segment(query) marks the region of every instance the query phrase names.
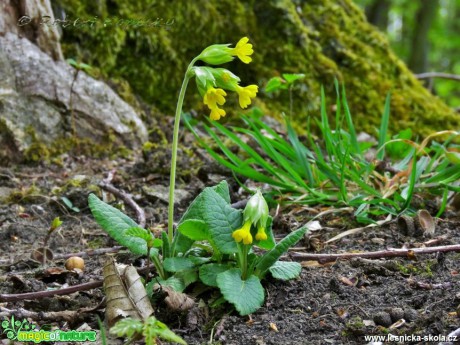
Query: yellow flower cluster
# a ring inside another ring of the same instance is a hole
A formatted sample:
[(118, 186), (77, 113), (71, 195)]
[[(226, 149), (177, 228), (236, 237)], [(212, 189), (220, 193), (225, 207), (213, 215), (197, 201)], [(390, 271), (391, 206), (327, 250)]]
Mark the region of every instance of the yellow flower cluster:
[[(218, 107), (224, 104), (226, 93), (223, 89), (236, 92), (239, 97), (239, 104), (242, 109), (246, 109), (251, 103), (252, 99), (256, 97), (258, 90), (258, 85), (251, 85), (244, 87), (239, 86), (239, 78), (231, 73), (231, 72), (221, 68), (216, 68), (209, 71), (209, 73), (201, 71), (200, 76), (207, 76), (212, 75), (212, 79), (205, 82), (206, 88), (201, 87), (202, 92), (204, 92), (203, 101), (211, 111), (210, 116), (211, 120), (217, 120), (226, 115), (226, 111)], [(234, 48), (229, 48), (228, 45), (213, 45), (207, 48), (200, 54), (199, 58), (205, 62), (216, 65), (231, 61), (235, 55), (243, 62), (247, 64), (252, 61), (251, 55), (254, 51), (247, 37), (242, 37)], [(205, 67), (200, 69), (207, 69)]]
[(265, 230), (266, 225), (268, 216), (268, 206), (260, 191), (257, 191), (249, 200), (247, 204), (243, 213), (244, 217), (244, 222), (243, 226), (239, 229), (233, 231), (232, 236), (236, 242), (243, 242), (244, 245), (252, 244), (253, 240), (253, 237), (251, 233), (251, 226), (253, 225), (257, 228), (257, 232), (254, 238), (258, 241), (262, 241), (267, 240), (268, 236)]
[(213, 120), (218, 120), (222, 117), (226, 115), (225, 110), (219, 108), (218, 105), (223, 105), (226, 101), (225, 99), (226, 93), (223, 89), (219, 88), (210, 87), (204, 96), (203, 101), (209, 108), (211, 111), (210, 118)]

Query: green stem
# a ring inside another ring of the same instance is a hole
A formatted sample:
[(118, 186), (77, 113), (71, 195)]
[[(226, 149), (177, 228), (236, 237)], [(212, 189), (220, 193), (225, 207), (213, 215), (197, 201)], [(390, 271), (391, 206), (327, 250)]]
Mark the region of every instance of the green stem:
[(166, 280), (167, 278), (165, 274), (165, 272), (163, 268), (162, 263), (161, 263), (158, 255), (153, 255), (152, 258), (154, 264), (156, 269), (157, 269), (158, 274), (160, 275), (161, 279)]
[(198, 58), (194, 58), (188, 67), (181, 87), (178, 100), (175, 114), (173, 136), (172, 152), (171, 163), (170, 180), (169, 197), (168, 220), (168, 238), (171, 244), (172, 243), (174, 234), (174, 229), (173, 225), (174, 217), (174, 195), (175, 187), (176, 171), (177, 155), (178, 143), (179, 131), (182, 109), (184, 99), (187, 86), (189, 81), (191, 77), (190, 73), (191, 69)]
[(243, 281), (247, 279), (248, 267), (248, 263), (247, 261), (250, 245), (239, 244), (237, 245), (238, 249), (238, 262), (242, 273), (241, 277)]

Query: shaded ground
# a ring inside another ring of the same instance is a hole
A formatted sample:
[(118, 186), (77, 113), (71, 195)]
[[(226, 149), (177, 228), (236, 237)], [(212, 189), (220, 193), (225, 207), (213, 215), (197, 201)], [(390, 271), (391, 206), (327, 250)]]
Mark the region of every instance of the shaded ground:
[[(227, 304), (213, 309), (207, 303), (216, 297), (215, 291), (200, 292), (192, 288), (187, 291), (200, 303), (187, 315), (168, 311), (160, 301), (157, 307), (157, 317), (165, 322), (190, 344), (279, 344), (365, 344), (364, 335), (392, 334), (429, 336), (446, 335), (458, 327), (459, 321), (456, 311), (460, 301), (459, 253), (447, 253), (386, 260), (370, 260), (358, 259), (322, 265), (306, 261), (300, 279), (288, 282), (269, 280), (265, 283), (267, 289), (265, 304), (251, 318), (238, 316)], [(97, 185), (113, 168), (115, 172), (114, 186), (129, 192), (146, 212), (147, 226), (158, 229), (166, 225), (167, 171), (168, 153), (161, 152), (135, 162), (63, 157), (60, 166), (36, 167), (23, 166), (0, 170), (0, 255), (0, 294), (6, 294), (43, 291), (102, 279), (103, 254), (85, 258), (86, 268), (82, 274), (65, 271), (63, 258), (44, 265), (30, 259), (32, 251), (41, 246), (51, 222), (58, 215), (63, 222), (61, 229), (50, 237), (49, 246), (55, 256), (117, 245), (95, 223), (87, 206), (87, 196), (92, 190), (101, 193)], [(1, 320), (14, 314), (19, 318), (30, 316), (29, 321), (39, 325), (50, 324), (65, 329), (98, 329), (97, 316), (104, 318), (102, 287), (63, 296), (14, 302), (0, 302)], [(369, 229), (329, 245), (323, 242), (341, 231), (356, 225), (347, 214), (336, 214), (320, 219), (323, 229), (310, 233), (295, 251), (334, 253), (339, 252), (382, 250), (386, 248), (419, 247), (428, 239), (407, 237), (393, 224)], [(246, 198), (237, 185), (216, 166), (207, 163), (206, 168), (195, 168), (191, 158), (183, 161), (178, 185), (180, 196), (176, 215), (180, 215), (203, 187), (215, 184), (226, 177), (230, 182), (233, 202)], [(274, 232), (280, 238), (311, 219), (312, 211), (285, 209), (275, 219)], [(451, 212), (446, 219), (438, 220), (435, 235), (436, 245), (460, 244), (459, 221)], [(145, 261), (121, 250), (116, 256), (117, 261), (143, 266)], [(107, 200), (135, 218), (134, 212), (109, 193), (103, 192)], [(61, 311), (79, 311), (67, 318)], [(399, 321), (404, 324), (390, 330), (390, 326)], [(413, 343), (439, 343), (422, 340)], [(191, 157), (199, 156), (196, 151)]]

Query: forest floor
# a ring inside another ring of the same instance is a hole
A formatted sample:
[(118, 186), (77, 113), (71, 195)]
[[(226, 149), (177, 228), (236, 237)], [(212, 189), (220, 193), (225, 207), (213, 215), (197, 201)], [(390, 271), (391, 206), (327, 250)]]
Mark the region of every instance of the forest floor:
[[(156, 316), (190, 344), (275, 344), (279, 345), (314, 344), (367, 344), (364, 335), (395, 335), (413, 337), (396, 343), (439, 344), (439, 339), (422, 337), (446, 336), (459, 327), (460, 301), (460, 253), (449, 252), (444, 254), (410, 255), (398, 258), (341, 260), (327, 263), (303, 261), (302, 275), (297, 279), (286, 282), (265, 280), (266, 298), (262, 308), (249, 317), (240, 317), (229, 304), (212, 309), (207, 302), (216, 294), (212, 289), (200, 294), (192, 287), (186, 290), (196, 300), (196, 306), (188, 313), (169, 311), (161, 300), (155, 306)], [(101, 287), (66, 295), (5, 301), (3, 295), (52, 290), (102, 279), (102, 267), (105, 255), (84, 256), (86, 268), (78, 273), (67, 271), (64, 266), (65, 259), (70, 253), (91, 251), (97, 248), (109, 248), (117, 245), (96, 223), (87, 206), (87, 197), (110, 171), (115, 171), (112, 185), (131, 194), (136, 202), (145, 210), (148, 227), (159, 229), (167, 224), (167, 189), (169, 176), (164, 162), (169, 162), (168, 152), (151, 157), (113, 160), (63, 156), (59, 165), (17, 166), (0, 169), (0, 295), (0, 319), (25, 319), (40, 326), (50, 324), (64, 330), (100, 330), (96, 317), (104, 318), (104, 293)], [(332, 213), (318, 219), (322, 228), (306, 234), (305, 239), (298, 243), (295, 252), (314, 253), (368, 252), (394, 248), (418, 248), (456, 244), (460, 243), (460, 218), (452, 211), (446, 217), (438, 220), (433, 238), (409, 237), (402, 233), (395, 222), (370, 228), (328, 244), (324, 242), (345, 230), (358, 226), (347, 213)], [(229, 181), (233, 202), (247, 198), (229, 174), (210, 161), (192, 173), (186, 163), (179, 161), (178, 202), (175, 214), (179, 217), (193, 198), (206, 186), (214, 185), (224, 178)], [(274, 220), (274, 233), (278, 239), (305, 224), (322, 209), (281, 208)], [(48, 245), (55, 257), (44, 265), (31, 257), (34, 250), (42, 246), (51, 222), (59, 216), (63, 223), (59, 230), (51, 235)], [(142, 267), (146, 261), (123, 250), (114, 254), (117, 261)], [(124, 212), (136, 220), (134, 211), (108, 192), (103, 192), (109, 202), (123, 208)], [(10, 344), (2, 333), (0, 344)], [(120, 340), (111, 339), (108, 344), (121, 344)]]

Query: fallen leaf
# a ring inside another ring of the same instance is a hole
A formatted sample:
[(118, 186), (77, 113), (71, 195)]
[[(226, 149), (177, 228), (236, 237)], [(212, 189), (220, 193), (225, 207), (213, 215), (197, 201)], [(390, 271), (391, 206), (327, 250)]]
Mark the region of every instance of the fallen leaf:
[(153, 313), (153, 309), (139, 275), (133, 266), (118, 265), (112, 256), (108, 256), (103, 268), (104, 284), (104, 290), (107, 296), (106, 319), (109, 327), (116, 323), (120, 318), (129, 317), (140, 320), (144, 320)]

